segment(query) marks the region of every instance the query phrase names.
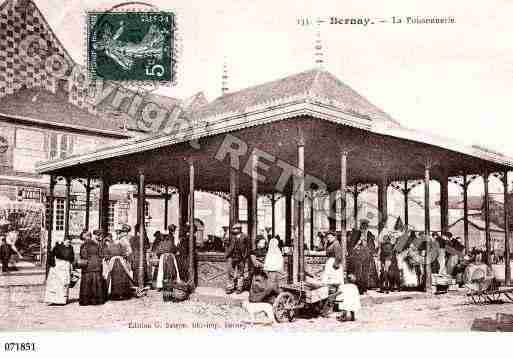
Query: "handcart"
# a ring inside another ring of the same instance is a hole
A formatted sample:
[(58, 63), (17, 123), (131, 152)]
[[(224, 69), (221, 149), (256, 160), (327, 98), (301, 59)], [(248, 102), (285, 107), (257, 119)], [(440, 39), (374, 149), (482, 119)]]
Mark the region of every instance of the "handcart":
[(281, 291), (274, 301), (273, 306), (273, 310), (275, 317), (278, 322), (293, 321), (296, 316), (298, 311), (304, 309), (308, 309), (320, 315), (327, 315), (332, 309), (333, 299), (337, 297), (341, 292), (326, 285), (321, 285), (304, 282), (299, 282), (295, 283), (280, 285)]
[(513, 303), (513, 286), (501, 286), (494, 276), (487, 276), (483, 274), (482, 276), (474, 276), (471, 282), (466, 284), (465, 286), (468, 290), (467, 295), (476, 304), (480, 305), (490, 303), (496, 303), (504, 299)]

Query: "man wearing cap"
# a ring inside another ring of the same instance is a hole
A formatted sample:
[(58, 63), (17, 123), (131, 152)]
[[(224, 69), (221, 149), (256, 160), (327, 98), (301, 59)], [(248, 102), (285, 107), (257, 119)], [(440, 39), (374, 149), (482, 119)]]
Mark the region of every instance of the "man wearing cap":
[(127, 257), (130, 257), (132, 253), (132, 249), (130, 244), (129, 235), (131, 228), (128, 224), (123, 224), (117, 228), (116, 231), (117, 237), (120, 241), (120, 242), (124, 249), (127, 254)]
[(242, 226), (238, 223), (232, 226), (231, 234), (225, 254), (225, 258), (227, 262), (228, 280), (226, 287), (226, 293), (231, 295), (235, 290), (238, 295), (243, 291), (244, 278), (244, 272), (245, 264), (248, 258), (249, 248), (248, 238), (242, 231)]

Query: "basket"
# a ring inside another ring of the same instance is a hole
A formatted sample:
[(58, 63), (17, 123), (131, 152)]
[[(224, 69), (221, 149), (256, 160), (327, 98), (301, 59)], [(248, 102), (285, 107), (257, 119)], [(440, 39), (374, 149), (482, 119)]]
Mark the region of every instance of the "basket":
[(166, 302), (170, 301), (173, 302), (177, 302), (187, 300), (191, 292), (191, 288), (188, 283), (181, 280), (180, 275), (175, 256), (173, 254), (173, 261), (177, 275), (177, 278), (174, 280), (168, 280), (164, 281), (163, 286), (163, 301)]
[(169, 301), (173, 302), (177, 302), (187, 300), (190, 294), (190, 289), (189, 285), (185, 282), (181, 281), (170, 281), (164, 283), (163, 297), (163, 301), (167, 302)]

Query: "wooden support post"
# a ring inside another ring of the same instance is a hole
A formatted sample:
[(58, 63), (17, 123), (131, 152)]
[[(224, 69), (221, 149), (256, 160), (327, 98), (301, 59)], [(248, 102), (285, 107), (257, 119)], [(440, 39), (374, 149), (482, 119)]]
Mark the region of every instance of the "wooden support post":
[(378, 218), (379, 222), (378, 223), (378, 229), (379, 235), (384, 230), (387, 224), (388, 213), (387, 198), (387, 191), (388, 185), (387, 178), (383, 175), (381, 182), (378, 185), (378, 212), (379, 210)]
[(424, 196), (424, 231), (426, 242), (425, 271), (425, 292), (432, 292), (431, 260), (431, 240), (430, 217), (430, 165), (425, 165), (424, 187), (425, 191)]
[(250, 190), (243, 196), (246, 198), (247, 202), (247, 231), (247, 235), (251, 245), (251, 248), (255, 248), (254, 237), (252, 237), (252, 232), (254, 216), (252, 191)]
[[(291, 233), (292, 227), (292, 210), (293, 200), (291, 192), (287, 191), (285, 194), (285, 244), (290, 248), (292, 241), (292, 237)], [(292, 258), (288, 255), (287, 270), (287, 283), (293, 283), (293, 262)]]
[(505, 274), (505, 285), (508, 286), (511, 284), (511, 276), (510, 253), (509, 231), (509, 227), (508, 198), (508, 173), (506, 169), (503, 173), (504, 200), (504, 252)]
[(484, 201), (485, 233), (486, 257), (486, 264), (491, 265), (491, 248), (490, 225), (490, 220), (489, 197), (489, 173), (486, 169), (483, 175), (484, 189)]
[(403, 193), (404, 197), (404, 221), (405, 229), (407, 230), (409, 223), (409, 194), (410, 190), (408, 188), (408, 180), (405, 180), (404, 183), (404, 189)]
[(190, 225), (189, 236), (189, 283), (195, 288), (197, 285), (196, 254), (195, 235), (193, 228), (194, 228), (195, 210), (194, 201), (195, 203), (195, 172), (194, 163), (192, 159), (188, 159), (189, 175), (189, 210), (188, 221)]
[(71, 203), (70, 199), (71, 193), (70, 194), (71, 188), (71, 178), (66, 176), (65, 181), (65, 208), (64, 229), (64, 239), (68, 238), (69, 234), (70, 218), (70, 207)]
[(272, 214), (271, 223), (271, 231), (272, 237), (275, 237), (276, 233), (276, 216), (275, 212), (276, 208), (276, 200), (274, 192), (271, 197), (271, 202), (272, 206), (271, 207), (271, 216)]
[(165, 186), (164, 201), (164, 230), (167, 230), (168, 224), (168, 214), (169, 208), (168, 210), (169, 205), (169, 201), (168, 186)]
[(48, 212), (46, 220), (47, 229), (46, 258), (45, 262), (46, 272), (46, 277), (47, 279), (50, 266), (49, 259), (51, 255), (52, 247), (52, 234), (54, 222), (54, 192), (56, 181), (55, 175), (51, 175), (50, 177), (49, 192), (46, 198), (48, 208)]
[(236, 169), (230, 167), (229, 178), (230, 202), (229, 207), (230, 205), (229, 212), (229, 232), (228, 234), (231, 241), (232, 235), (232, 230), (233, 226), (237, 223), (238, 219), (238, 214), (236, 213), (238, 206), (237, 207), (239, 193), (238, 192), (238, 188), (237, 184), (238, 176)]
[(87, 177), (86, 190), (86, 194), (85, 213), (85, 228), (88, 232), (89, 231), (90, 221), (90, 207), (91, 187), (91, 179)]
[(310, 250), (314, 249), (313, 248), (315, 231), (314, 229), (315, 221), (315, 211), (314, 200), (315, 200), (313, 191), (311, 192), (310, 203)]
[(138, 263), (137, 268), (137, 283), (140, 290), (144, 287), (144, 260), (145, 252), (144, 248), (145, 240), (145, 218), (144, 214), (145, 198), (145, 176), (143, 170), (139, 170), (138, 193), (138, 215), (137, 222), (139, 225), (139, 256), (137, 259)]
[(447, 175), (443, 175), (440, 179), (440, 204), (441, 226), (441, 231), (447, 232), (449, 228), (448, 217), (449, 219), (448, 196), (448, 179)]
[(300, 138), (298, 145), (298, 192), (296, 195), (298, 202), (298, 228), (297, 233), (298, 241), (297, 239), (298, 251), (298, 275), (297, 280), (300, 282), (304, 282), (305, 278), (305, 270), (304, 247), (305, 240), (304, 239), (304, 221), (305, 217), (304, 212), (305, 188), (305, 165), (304, 148), (305, 146), (303, 138)]
[(464, 211), (463, 215), (464, 223), (464, 240), (465, 254), (469, 254), (470, 250), (469, 245), (469, 232), (468, 211), (468, 189), (467, 174), (463, 175), (463, 195)]
[[(108, 231), (108, 227), (109, 205), (109, 183), (107, 178), (103, 177), (101, 181), (100, 193), (99, 214), (99, 228), (103, 230), (106, 234)], [(138, 221), (140, 218), (138, 216)], [(144, 206), (143, 211), (144, 213)]]
[(346, 267), (347, 237), (346, 212), (346, 206), (347, 184), (347, 152), (343, 151), (341, 152), (340, 173), (341, 201), (340, 225), (341, 231), (341, 237), (342, 259), (341, 266), (345, 274)]
[(251, 159), (251, 218), (251, 234), (250, 239), (251, 237), (252, 248), (255, 249), (256, 247), (256, 239), (258, 231), (258, 178), (257, 167), (258, 159), (254, 154)]
[(180, 240), (186, 240), (182, 238), (186, 231), (186, 224), (188, 220), (188, 199), (189, 195), (188, 188), (185, 184), (183, 178), (181, 178), (181, 182), (179, 190), (179, 214)]
[(329, 230), (332, 231), (336, 231), (336, 207), (337, 197), (336, 199), (337, 192), (335, 191), (331, 191), (333, 192), (330, 192), (328, 197), (329, 201), (328, 218)]
[(353, 213), (354, 223), (353, 228), (358, 228), (358, 198), (359, 194), (358, 189), (358, 185), (356, 184), (354, 185), (353, 194), (353, 206), (354, 204)]
[(292, 216), (292, 208), (293, 200), (292, 195), (290, 192), (286, 192), (288, 193), (285, 193), (285, 238), (284, 240), (287, 246), (291, 246), (291, 242)]

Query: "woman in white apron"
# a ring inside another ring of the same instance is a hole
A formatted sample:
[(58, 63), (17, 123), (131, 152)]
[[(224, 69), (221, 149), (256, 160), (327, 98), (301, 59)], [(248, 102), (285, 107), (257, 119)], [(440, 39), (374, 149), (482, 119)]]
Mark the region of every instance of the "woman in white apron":
[(357, 286), (353, 284), (345, 284), (343, 267), (341, 265), (343, 257), (342, 249), (333, 232), (328, 232), (326, 237), (327, 241), (327, 250), (326, 248), (327, 261), (321, 279), (322, 284), (327, 285), (337, 285), (341, 294), (334, 300), (338, 306), (338, 309), (342, 311), (342, 315), (337, 319), (341, 321), (348, 320), (347, 315), (350, 314), (350, 320), (354, 321), (357, 312), (361, 309), (360, 296)]
[(63, 305), (67, 304), (69, 293), (69, 288), (71, 280), (71, 275), (72, 265), (74, 262), (74, 252), (68, 237), (63, 243), (57, 243), (53, 250), (50, 259), (50, 268), (46, 284), (45, 293), (45, 302), (49, 304), (54, 304)]

